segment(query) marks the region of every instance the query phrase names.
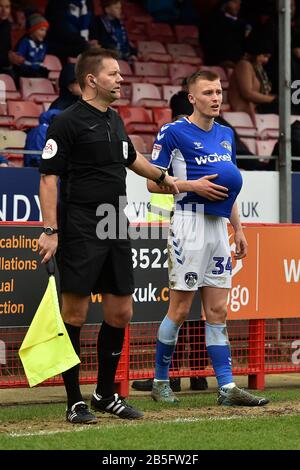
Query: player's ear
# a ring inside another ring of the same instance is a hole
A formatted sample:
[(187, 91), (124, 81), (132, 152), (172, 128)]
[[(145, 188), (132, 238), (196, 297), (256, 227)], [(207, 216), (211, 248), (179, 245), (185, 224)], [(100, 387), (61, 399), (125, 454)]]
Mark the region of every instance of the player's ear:
[(191, 104), (195, 104), (196, 102), (196, 100), (194, 96), (190, 93), (188, 94), (188, 98)]

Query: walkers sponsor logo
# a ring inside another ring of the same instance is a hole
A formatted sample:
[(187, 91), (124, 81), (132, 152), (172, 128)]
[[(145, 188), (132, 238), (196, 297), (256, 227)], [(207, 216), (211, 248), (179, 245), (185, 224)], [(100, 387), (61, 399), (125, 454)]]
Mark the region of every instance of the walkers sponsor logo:
[(49, 159), (53, 158), (56, 154), (58, 149), (57, 143), (53, 139), (49, 139), (46, 143), (46, 144), (43, 150), (42, 157), (44, 159)]
[(189, 272), (185, 274), (185, 281), (186, 285), (190, 288), (193, 288), (196, 284), (198, 280), (198, 276), (197, 273), (193, 272)]
[(196, 163), (199, 165), (204, 165), (208, 163), (217, 163), (223, 161), (231, 161), (231, 156), (229, 153), (221, 155), (220, 155), (216, 153), (212, 154), (204, 155), (199, 157), (195, 157)]

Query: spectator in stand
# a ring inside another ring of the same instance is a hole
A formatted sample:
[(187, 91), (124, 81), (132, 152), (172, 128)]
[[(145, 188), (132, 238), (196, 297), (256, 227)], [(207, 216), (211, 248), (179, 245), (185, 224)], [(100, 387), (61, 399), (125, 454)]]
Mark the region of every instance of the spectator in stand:
[(50, 109), (57, 109), (61, 111), (65, 109), (75, 103), (81, 95), (81, 90), (75, 75), (75, 63), (69, 63), (64, 65), (61, 71), (59, 78), (59, 97), (51, 104)]
[[(61, 111), (57, 109), (48, 110), (40, 115), (39, 121), (39, 125), (37, 127), (30, 130), (26, 137), (25, 150), (38, 151), (42, 152), (46, 142), (46, 136), (48, 128), (55, 116), (57, 116)], [(39, 167), (41, 159), (41, 154), (24, 154), (24, 167)]]
[(118, 58), (129, 62), (136, 60), (137, 49), (131, 46), (125, 26), (122, 20), (122, 2), (119, 0), (102, 0), (101, 4), (104, 10), (105, 14), (100, 16), (97, 16), (92, 23), (90, 29), (90, 40), (93, 45), (99, 45), (104, 48), (114, 50), (118, 53)]
[(12, 24), (10, 20), (11, 10), (11, 5), (10, 0), (0, 0), (0, 59), (0, 73), (5, 73), (13, 76), (12, 65), (18, 65), (23, 62), (23, 58), (16, 53), (12, 51), (11, 30), (11, 26)]
[(92, 0), (49, 0), (46, 9), (46, 17), (50, 25), (49, 32), (47, 37), (49, 53), (58, 56), (64, 62), (70, 57), (76, 57), (82, 52), (89, 47), (88, 39), (90, 23), (92, 18)]
[(34, 13), (28, 17), (27, 23), (27, 35), (20, 40), (16, 48), (16, 52), (24, 59), (22, 65), (15, 66), (15, 70), (18, 77), (22, 76), (25, 77), (41, 77), (48, 78), (49, 70), (42, 65), (44, 61), (47, 50), (47, 47), (45, 42), (45, 38), (49, 25), (46, 19), (38, 13)]
[(267, 74), (264, 68), (271, 56), (273, 48), (271, 41), (267, 38), (260, 37), (255, 34), (251, 34), (247, 43), (246, 49), (246, 53), (236, 66), (230, 78), (228, 93), (228, 98), (232, 111), (247, 112), (255, 124), (255, 113), (274, 113), (278, 112), (278, 103), (276, 95), (271, 93), (272, 85), (268, 78)]
[(244, 50), (244, 45), (245, 39), (249, 31), (249, 27), (239, 16), (241, 4), (241, 0), (223, 0), (221, 6), (217, 11), (213, 12), (210, 19), (207, 24), (202, 26), (202, 40), (205, 57), (205, 64), (210, 65), (220, 65), (229, 67), (233, 67), (243, 54)]
[[(73, 104), (75, 104), (81, 95), (81, 90), (75, 75), (75, 65), (72, 63), (67, 63), (62, 69), (59, 79), (59, 87), (60, 89), (59, 96), (51, 105), (48, 111), (42, 113), (39, 119), (39, 126), (29, 131), (26, 139), (25, 150), (29, 150), (42, 151), (45, 145), (47, 130), (54, 118), (64, 110)], [(39, 166), (41, 157), (39, 154), (26, 154), (24, 157), (24, 166)]]

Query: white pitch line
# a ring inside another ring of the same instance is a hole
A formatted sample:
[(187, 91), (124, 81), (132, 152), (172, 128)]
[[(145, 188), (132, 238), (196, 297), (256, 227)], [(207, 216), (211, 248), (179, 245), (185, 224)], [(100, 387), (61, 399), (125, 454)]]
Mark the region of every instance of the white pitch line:
[[(250, 419), (271, 417), (267, 414), (265, 415), (258, 415), (254, 416), (244, 415), (227, 416), (200, 418), (195, 417), (187, 418), (178, 418), (170, 420), (162, 421), (143, 421), (139, 420), (139, 423), (130, 423), (110, 424), (105, 426), (105, 428), (134, 427), (139, 426), (142, 422), (150, 424), (168, 424), (194, 422), (221, 421), (228, 421), (246, 418)], [(14, 432), (6, 434), (10, 437), (15, 438), (21, 437), (44, 436), (59, 434), (64, 433), (70, 433), (86, 431), (91, 429), (92, 430), (103, 429), (103, 424), (100, 426), (91, 425), (81, 426), (75, 426), (69, 429), (46, 431), (26, 432), (20, 433)], [(1, 434), (5, 436), (5, 433)], [(296, 413), (293, 415), (298, 415)], [(289, 414), (290, 417), (292, 414)]]

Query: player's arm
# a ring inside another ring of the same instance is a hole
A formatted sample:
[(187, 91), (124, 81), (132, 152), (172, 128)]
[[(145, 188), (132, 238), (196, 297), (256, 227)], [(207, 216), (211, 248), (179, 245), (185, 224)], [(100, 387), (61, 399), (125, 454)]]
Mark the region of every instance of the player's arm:
[[(211, 201), (219, 201), (227, 199), (228, 195), (228, 188), (215, 184), (212, 180), (218, 177), (218, 174), (214, 174), (205, 176), (197, 180), (177, 180), (176, 183), (178, 189), (180, 193), (189, 192), (194, 192), (199, 195)], [(170, 194), (171, 192), (157, 186), (154, 181), (147, 180), (147, 187), (149, 192)]]
[(150, 163), (144, 156), (137, 151), (137, 156), (135, 160), (129, 167), (132, 170), (139, 175), (144, 177), (150, 180), (156, 181), (155, 185), (163, 190), (165, 189), (169, 190), (171, 194), (175, 194), (179, 192), (177, 188), (177, 184), (175, 182), (177, 179), (168, 175), (162, 170), (158, 167), (156, 167)]
[(231, 215), (229, 219), (235, 233), (234, 234), (235, 244), (236, 246), (234, 258), (237, 259), (241, 259), (247, 256), (247, 252), (248, 246), (246, 238), (244, 234), (239, 215), (238, 210), (237, 203), (235, 202), (232, 208), (232, 210)]
[[(54, 175), (41, 175), (40, 186), (40, 202), (44, 227), (51, 227), (57, 230), (57, 206), (58, 190), (57, 188), (58, 176)], [(40, 256), (42, 256), (42, 263), (46, 263), (56, 253), (58, 242), (58, 238), (57, 234), (49, 235), (42, 233), (39, 239)]]

